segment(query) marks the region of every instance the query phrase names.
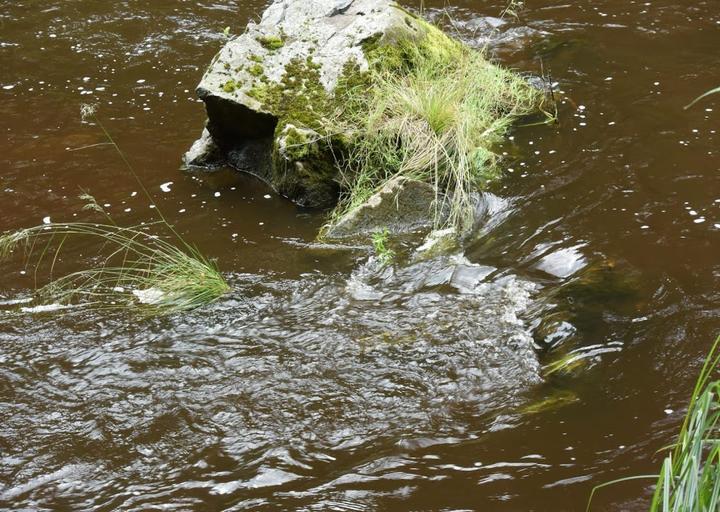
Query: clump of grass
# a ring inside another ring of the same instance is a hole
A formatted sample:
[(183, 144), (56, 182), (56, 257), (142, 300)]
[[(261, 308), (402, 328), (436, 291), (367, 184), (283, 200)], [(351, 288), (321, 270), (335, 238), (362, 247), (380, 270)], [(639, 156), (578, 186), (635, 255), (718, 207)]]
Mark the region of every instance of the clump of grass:
[[(713, 512), (720, 509), (720, 380), (711, 380), (720, 365), (720, 338), (718, 338), (707, 357), (692, 394), (689, 406), (676, 443), (669, 448), (673, 449), (665, 458), (659, 475), (632, 477), (618, 480), (596, 487), (591, 495), (590, 500), (598, 489), (621, 482), (635, 479), (652, 478), (657, 480), (656, 486), (650, 508), (650, 512)], [(590, 510), (590, 502), (586, 510)]]
[(720, 355), (718, 349), (720, 338), (718, 338), (706, 360), (691, 397), (690, 404), (673, 451), (666, 456), (657, 483), (651, 506), (651, 512), (683, 512), (687, 511), (710, 512), (720, 510), (720, 441), (718, 428), (720, 424), (720, 381), (710, 381), (720, 363)]
[(493, 150), (518, 118), (541, 111), (546, 94), (532, 86), (519, 75), (491, 63), (482, 53), (451, 39), (435, 27), (425, 24), (427, 33), (426, 42), (400, 41), (393, 49), (381, 48), (375, 50), (376, 60), (371, 53), (371, 88), (345, 100), (346, 106), (334, 122), (356, 135), (351, 141), (347, 157), (342, 165), (341, 182), (344, 193), (332, 217), (333, 222), (362, 203), (389, 180), (399, 175), (431, 183), (437, 191), (436, 212), (436, 228), (453, 227), (462, 232), (471, 227), (474, 204), (470, 194), (499, 175), (498, 156)]
[[(103, 207), (90, 195), (86, 193), (80, 196), (86, 203), (83, 209), (96, 212), (106, 217), (107, 223), (78, 222), (45, 224), (0, 235), (0, 261), (7, 259), (17, 250), (25, 250), (26, 264), (34, 267), (37, 287), (38, 276), (45, 264), (50, 282), (37, 288), (34, 298), (42, 304), (66, 304), (77, 303), (97, 309), (133, 309), (145, 314), (158, 315), (186, 311), (211, 303), (227, 293), (230, 289), (214, 263), (205, 257), (170, 225), (156, 206), (160, 220), (138, 226), (124, 227), (117, 225)], [(76, 271), (55, 279), (53, 274), (68, 241), (76, 238), (95, 240), (101, 243), (95, 267)], [(82, 115), (92, 117), (116, 149), (141, 188), (154, 206), (151, 196), (109, 134), (91, 110), (85, 109)]]
[[(149, 226), (122, 227), (111, 224), (74, 222), (70, 223), (56, 223), (29, 228), (0, 236), (0, 258), (5, 258), (20, 247), (26, 251), (27, 260), (35, 267), (36, 275), (43, 264), (48, 264), (50, 277), (69, 238), (87, 238), (101, 241), (100, 263), (94, 268), (80, 270), (50, 281), (36, 290), (35, 299), (44, 304), (67, 304), (79, 302), (100, 309), (138, 309), (153, 315), (187, 311), (214, 301), (230, 290), (215, 265), (194, 248), (189, 246), (179, 248), (147, 230)], [(163, 226), (162, 221), (154, 225)]]
[(373, 233), (371, 237), (373, 247), (378, 258), (383, 265), (389, 265), (395, 260), (395, 252), (388, 247), (389, 237), (389, 230), (386, 228), (381, 231)]

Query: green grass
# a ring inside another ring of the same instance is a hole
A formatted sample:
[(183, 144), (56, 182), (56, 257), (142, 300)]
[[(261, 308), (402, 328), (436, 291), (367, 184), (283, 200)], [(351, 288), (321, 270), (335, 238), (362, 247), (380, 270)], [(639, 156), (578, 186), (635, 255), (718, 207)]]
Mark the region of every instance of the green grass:
[[(0, 236), (0, 258), (6, 258), (18, 248), (25, 250), (27, 259), (37, 275), (45, 264), (51, 281), (36, 290), (34, 299), (43, 304), (63, 304), (80, 303), (100, 309), (136, 309), (154, 315), (190, 310), (213, 301), (230, 290), (214, 264), (192, 247), (180, 248), (162, 239), (158, 234), (148, 231), (148, 226), (121, 227), (111, 224), (84, 222), (45, 224)], [(102, 243), (97, 266), (71, 273), (55, 279), (52, 276), (63, 251), (68, 248), (70, 239), (95, 239)], [(164, 227), (161, 221), (152, 227)]]
[(711, 95), (720, 93), (720, 87), (709, 90), (696, 98), (690, 103), (684, 107), (685, 110), (689, 109), (700, 101)]
[(371, 238), (374, 250), (378, 258), (383, 265), (389, 265), (395, 260), (395, 252), (388, 247), (389, 237), (389, 232), (386, 227), (384, 230), (373, 233)]
[(400, 41), (395, 47), (381, 47), (371, 51), (370, 87), (343, 100), (345, 106), (333, 121), (333, 130), (357, 134), (350, 140), (348, 154), (341, 166), (341, 200), (331, 217), (332, 223), (361, 204), (389, 180), (400, 175), (430, 183), (437, 189), (435, 228), (453, 227), (462, 232), (471, 227), (474, 204), (470, 194), (500, 175), (499, 158), (494, 149), (518, 118), (542, 111), (545, 94), (530, 85), (519, 75), (489, 62), (484, 54), (453, 40), (431, 25), (425, 23), (427, 34), (424, 42)]
[(676, 442), (669, 448), (669, 452), (664, 459), (659, 475), (631, 477), (604, 484), (594, 489), (590, 501), (597, 490), (623, 481), (648, 478), (656, 478), (656, 485), (649, 512), (714, 512), (720, 509), (720, 393), (720, 380), (712, 380), (720, 366), (720, 338), (718, 338), (706, 359), (705, 363), (691, 395), (690, 403)]
[[(81, 197), (86, 203), (84, 210), (90, 210), (105, 216), (106, 223), (78, 222), (45, 224), (0, 235), (0, 261), (6, 260), (19, 250), (24, 250), (27, 265), (34, 269), (36, 288), (33, 299), (40, 304), (79, 304), (96, 309), (118, 309), (131, 310), (151, 315), (161, 315), (190, 310), (215, 301), (230, 290), (215, 264), (205, 257), (173, 228), (155, 205), (160, 220), (137, 226), (119, 227), (91, 195), (84, 193)], [(77, 238), (99, 243), (94, 266), (55, 278), (54, 274), (63, 254)], [(154, 203), (149, 193), (107, 131), (93, 113), (89, 113), (100, 127), (119, 154), (149, 200)], [(38, 286), (40, 274), (47, 274), (48, 283)]]

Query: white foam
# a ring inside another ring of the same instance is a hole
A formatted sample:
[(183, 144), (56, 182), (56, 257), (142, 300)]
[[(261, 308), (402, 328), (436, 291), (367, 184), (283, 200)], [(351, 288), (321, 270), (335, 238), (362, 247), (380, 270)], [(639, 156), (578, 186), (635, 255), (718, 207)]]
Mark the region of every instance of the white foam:
[(27, 313), (41, 313), (52, 312), (71, 308), (73, 306), (54, 303), (52, 304), (46, 304), (35, 306), (29, 307), (25, 307), (21, 308), (21, 311)]
[(133, 294), (141, 303), (146, 304), (152, 305), (157, 304), (162, 301), (163, 297), (165, 295), (163, 291), (156, 288), (151, 288), (143, 290), (133, 290)]

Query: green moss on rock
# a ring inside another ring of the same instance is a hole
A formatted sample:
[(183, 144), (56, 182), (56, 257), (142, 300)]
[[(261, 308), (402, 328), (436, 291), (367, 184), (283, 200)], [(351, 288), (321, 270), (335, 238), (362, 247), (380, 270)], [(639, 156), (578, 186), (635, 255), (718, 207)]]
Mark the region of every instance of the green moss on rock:
[(281, 48), (285, 45), (284, 39), (279, 36), (267, 35), (257, 37), (256, 40), (266, 49), (271, 51), (275, 51)]
[(231, 93), (235, 91), (239, 86), (237, 82), (233, 79), (231, 79), (224, 83), (222, 87), (223, 91), (227, 93)]
[(255, 77), (259, 77), (263, 75), (264, 73), (264, 67), (260, 64), (256, 63), (248, 68), (248, 73)]
[(327, 117), (330, 112), (330, 96), (320, 82), (320, 65), (314, 62), (311, 57), (304, 59), (295, 58), (286, 65), (284, 73), (279, 83), (269, 81), (257, 84), (248, 91), (247, 95), (261, 103), (264, 110), (271, 112), (279, 119), (276, 135), (282, 132), (286, 126), (291, 124), (303, 128), (307, 128), (317, 131), (322, 131), (327, 122)]

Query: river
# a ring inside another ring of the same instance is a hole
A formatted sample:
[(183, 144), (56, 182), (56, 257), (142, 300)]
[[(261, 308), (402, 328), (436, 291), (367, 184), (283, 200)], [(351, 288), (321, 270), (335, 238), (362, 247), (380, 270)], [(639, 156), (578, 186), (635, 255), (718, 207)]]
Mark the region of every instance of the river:
[[(226, 25), (235, 34), (264, 10), (265, 1), (5, 0), (0, 6), (0, 231), (83, 217), (80, 190), (89, 191), (122, 225), (151, 220), (156, 213), (96, 126), (81, 120), (80, 105), (92, 104), (169, 220), (222, 268), (234, 291), (218, 303), (192, 313), (157, 319), (84, 311), (18, 313), (18, 302), (35, 284), (19, 256), (3, 265), (0, 280), (0, 508), (11, 510), (390, 510), (583, 511), (593, 486), (616, 478), (658, 472), (661, 448), (672, 443), (705, 353), (720, 332), (720, 95), (683, 111), (684, 104), (720, 83), (720, 14), (714, 1), (533, 1), (515, 18), (498, 19), (502, 1), (425, 1), (426, 14), (507, 65), (530, 74), (546, 73), (559, 100), (558, 124), (518, 128), (505, 146), (507, 175), (493, 187), (487, 223), (460, 258), (378, 271), (364, 248), (333, 248), (313, 243), (324, 214), (296, 208), (250, 177), (228, 170), (206, 175), (179, 172), (181, 156), (199, 134), (206, 116), (193, 91), (209, 61), (224, 43)], [(635, 481), (600, 491), (593, 510), (646, 511), (652, 483)], [(86, 247), (69, 248), (59, 265), (70, 269), (89, 264)], [(567, 353), (579, 360), (572, 368), (549, 373), (550, 365)], [(532, 335), (537, 349), (526, 349)]]

